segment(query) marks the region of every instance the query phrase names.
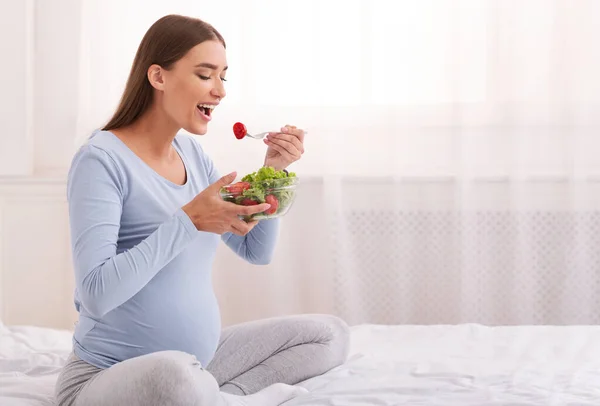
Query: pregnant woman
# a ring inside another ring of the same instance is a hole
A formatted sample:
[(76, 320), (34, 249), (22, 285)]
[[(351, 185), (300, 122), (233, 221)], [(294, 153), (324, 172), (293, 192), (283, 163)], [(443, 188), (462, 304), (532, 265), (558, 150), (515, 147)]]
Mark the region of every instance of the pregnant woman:
[[(325, 315), (302, 315), (261, 320), (221, 329), (220, 313), (211, 282), (211, 269), (217, 246), (221, 240), (243, 259), (254, 264), (268, 264), (274, 251), (280, 219), (245, 222), (237, 217), (267, 210), (269, 205), (240, 206), (221, 200), (218, 191), (235, 180), (235, 172), (222, 177), (194, 137), (178, 133), (182, 128), (195, 135), (205, 134), (213, 112), (225, 95), (224, 83), (227, 66), (224, 39), (211, 25), (194, 18), (171, 15), (154, 22), (140, 43), (122, 99), (113, 117), (82, 146), (73, 159), (68, 178), (68, 200), (76, 287), (75, 305), (80, 317), (73, 335), (73, 351), (55, 384), (58, 406), (172, 406), (278, 405), (307, 391), (295, 384), (330, 370), (346, 360), (349, 341), (348, 325), (336, 317)], [(280, 171), (302, 156), (304, 131), (287, 125), (266, 139), (267, 150), (264, 164)]]

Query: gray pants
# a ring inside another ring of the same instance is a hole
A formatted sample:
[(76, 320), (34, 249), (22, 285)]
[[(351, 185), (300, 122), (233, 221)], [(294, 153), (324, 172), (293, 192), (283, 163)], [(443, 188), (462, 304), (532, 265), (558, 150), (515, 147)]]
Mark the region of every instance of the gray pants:
[(305, 392), (302, 388), (291, 386), (332, 369), (345, 361), (349, 347), (349, 328), (343, 321), (333, 316), (319, 315), (302, 315), (249, 322), (224, 329), (219, 346), (211, 363), (204, 369), (193, 355), (176, 351), (162, 351), (130, 359), (116, 364), (106, 369), (100, 369), (81, 360), (72, 354), (61, 372), (56, 385), (57, 406), (173, 406), (278, 405)]

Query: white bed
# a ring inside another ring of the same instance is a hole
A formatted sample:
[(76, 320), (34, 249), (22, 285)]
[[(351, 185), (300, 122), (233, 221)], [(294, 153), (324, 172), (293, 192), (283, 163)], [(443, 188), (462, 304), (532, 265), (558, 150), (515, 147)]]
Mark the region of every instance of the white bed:
[(0, 324), (0, 406), (30, 406), (55, 405), (52, 401), (53, 387), (60, 367), (65, 361), (71, 349), (71, 333), (67, 331), (55, 330), (30, 326), (23, 326), (7, 327)]
[[(301, 383), (312, 392), (305, 397), (288, 402), (286, 406), (413, 405), (444, 406), (452, 405), (469, 406), (507, 405), (516, 406), (600, 405), (600, 326), (549, 326), (491, 327), (468, 324), (455, 326), (389, 326), (365, 325), (353, 327), (351, 355), (346, 364), (321, 376)], [(0, 406), (50, 405), (54, 380), (70, 349), (70, 332), (32, 327), (0, 327)]]

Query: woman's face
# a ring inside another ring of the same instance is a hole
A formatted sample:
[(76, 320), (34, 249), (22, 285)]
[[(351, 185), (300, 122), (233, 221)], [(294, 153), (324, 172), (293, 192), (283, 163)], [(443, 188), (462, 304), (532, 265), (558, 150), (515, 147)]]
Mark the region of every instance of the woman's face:
[(199, 135), (206, 134), (208, 123), (211, 119), (214, 109), (226, 95), (224, 87), (225, 75), (227, 68), (226, 52), (224, 46), (218, 41), (211, 40), (199, 44), (190, 50), (183, 58), (176, 62), (170, 70), (162, 70), (161, 74), (162, 86), (162, 96), (159, 100), (168, 116), (180, 127), (191, 133)]

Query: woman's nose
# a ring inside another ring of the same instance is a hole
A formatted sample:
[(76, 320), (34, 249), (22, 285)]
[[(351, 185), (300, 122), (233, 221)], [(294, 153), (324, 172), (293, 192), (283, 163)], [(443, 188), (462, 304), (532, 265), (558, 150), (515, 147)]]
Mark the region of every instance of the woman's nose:
[(222, 82), (221, 81), (218, 85), (214, 86), (211, 92), (215, 97), (222, 99), (226, 96), (226, 92), (224, 86)]

